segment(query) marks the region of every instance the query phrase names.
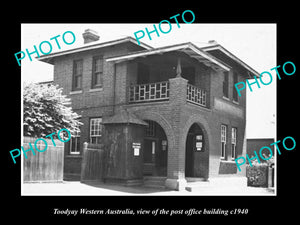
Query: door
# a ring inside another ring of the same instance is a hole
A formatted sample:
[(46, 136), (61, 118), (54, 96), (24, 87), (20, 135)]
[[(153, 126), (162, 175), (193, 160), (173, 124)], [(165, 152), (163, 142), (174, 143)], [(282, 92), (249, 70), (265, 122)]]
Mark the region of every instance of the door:
[(146, 175), (153, 175), (153, 174), (155, 167), (155, 157), (156, 145), (156, 141), (154, 140), (149, 139), (145, 139), (144, 142), (144, 148), (143, 159), (144, 167), (143, 174)]
[(186, 148), (186, 155), (185, 172), (185, 176), (188, 177), (193, 177), (194, 173), (194, 153), (193, 149), (194, 141), (194, 135), (193, 133), (189, 133), (187, 137)]
[(137, 79), (137, 84), (145, 84), (149, 83), (150, 79), (149, 69), (148, 65), (146, 65), (142, 63), (138, 63), (137, 76), (138, 74)]
[(188, 83), (192, 85), (195, 85), (195, 68), (193, 67), (183, 67), (182, 70), (182, 77), (188, 80)]

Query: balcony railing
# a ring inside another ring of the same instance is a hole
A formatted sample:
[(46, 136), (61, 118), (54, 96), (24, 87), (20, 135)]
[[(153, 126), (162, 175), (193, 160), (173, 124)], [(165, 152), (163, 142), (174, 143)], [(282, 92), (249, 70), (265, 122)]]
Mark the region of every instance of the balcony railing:
[[(156, 101), (169, 100), (170, 85), (168, 80), (163, 82), (145, 84), (141, 84), (135, 85), (130, 86), (129, 98), (129, 102), (132, 103), (145, 102)], [(206, 100), (207, 96), (205, 91), (195, 86), (188, 84), (187, 85), (187, 92), (186, 99), (187, 101), (201, 106), (206, 107)]]
[(189, 84), (187, 86), (187, 100), (190, 102), (206, 107), (206, 91), (203, 90), (199, 88)]
[(153, 101), (168, 100), (169, 98), (169, 81), (165, 81), (163, 82), (144, 84), (134, 85), (130, 86), (129, 101), (130, 102), (144, 102)]

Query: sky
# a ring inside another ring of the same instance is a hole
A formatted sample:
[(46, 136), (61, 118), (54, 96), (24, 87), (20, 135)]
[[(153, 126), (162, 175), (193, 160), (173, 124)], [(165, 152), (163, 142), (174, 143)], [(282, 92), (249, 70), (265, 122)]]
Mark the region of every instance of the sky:
[[(171, 32), (166, 34), (160, 33), (160, 37), (157, 37), (155, 33), (151, 34), (152, 40), (146, 36), (139, 40), (153, 47), (158, 47), (187, 42), (191, 42), (200, 47), (206, 45), (209, 40), (214, 40), (251, 67), (259, 73), (266, 71), (270, 72), (273, 76), (273, 82), (269, 85), (259, 87), (252, 85), (253, 92), (252, 93), (247, 86), (247, 115), (246, 134), (247, 138), (276, 138), (276, 86), (275, 71), (269, 70), (276, 66), (276, 24), (244, 24), (240, 23), (236, 24), (206, 24), (196, 23), (188, 24), (180, 23), (180, 28), (173, 22)], [(100, 36), (100, 42), (110, 41), (128, 36), (134, 37), (134, 33), (147, 27), (150, 32), (153, 28), (153, 24), (144, 24), (140, 23), (132, 24), (87, 24), (83, 23), (77, 24), (21, 24), (21, 52), (26, 49), (30, 52), (34, 51), (34, 45), (38, 47), (41, 42), (48, 41), (52, 44), (52, 52), (57, 52), (78, 47), (83, 45), (83, 41), (82, 34), (85, 29), (92, 29), (98, 32)], [(38, 61), (35, 57), (31, 62), (27, 56), (22, 62), (21, 71), (22, 81), (37, 82), (53, 80), (53, 65)], [(76, 39), (74, 43), (70, 45), (66, 45), (61, 39), (62, 34), (68, 31), (72, 31), (75, 35)], [(61, 47), (60, 51), (54, 41), (49, 39), (58, 35), (61, 35), (58, 39)], [(46, 45), (43, 44), (45, 53), (48, 50)], [(268, 78), (262, 79), (267, 82)], [(167, 30), (167, 28), (162, 27), (163, 30)], [(32, 57), (37, 56), (33, 53)]]

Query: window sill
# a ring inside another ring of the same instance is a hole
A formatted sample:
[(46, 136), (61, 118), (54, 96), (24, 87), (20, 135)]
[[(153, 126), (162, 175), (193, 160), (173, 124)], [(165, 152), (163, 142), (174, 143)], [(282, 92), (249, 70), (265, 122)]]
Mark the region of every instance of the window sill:
[(233, 99), (233, 103), (239, 105), (239, 102), (238, 102), (234, 100)]
[(81, 90), (77, 90), (79, 91), (72, 91), (68, 94), (72, 95), (75, 94), (80, 94), (84, 92)]
[(230, 99), (228, 97), (222, 96), (222, 98), (228, 101), (230, 101)]
[(82, 155), (80, 154), (70, 154), (65, 156), (67, 157), (65, 158), (82, 158)]
[(101, 87), (97, 88), (93, 88), (88, 91), (89, 92), (94, 92), (103, 91), (103, 88)]
[(235, 161), (234, 161), (230, 159), (231, 160), (221, 159), (221, 162), (224, 163), (235, 164)]

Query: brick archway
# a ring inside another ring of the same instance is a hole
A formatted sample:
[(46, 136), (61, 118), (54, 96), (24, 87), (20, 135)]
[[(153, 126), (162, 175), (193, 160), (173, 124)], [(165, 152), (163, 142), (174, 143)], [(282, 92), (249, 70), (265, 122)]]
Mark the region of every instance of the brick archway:
[(208, 179), (209, 173), (209, 152), (211, 148), (211, 141), (212, 139), (210, 130), (207, 122), (204, 117), (203, 117), (200, 115), (193, 115), (186, 121), (185, 125), (182, 130), (182, 134), (180, 142), (182, 143), (186, 143), (188, 133), (191, 127), (195, 124), (197, 124), (201, 129), (203, 133), (205, 146), (204, 147), (204, 153), (203, 155), (204, 159), (202, 159), (201, 163), (203, 163), (205, 168), (205, 174), (203, 177), (207, 179)]
[(137, 111), (132, 112), (141, 119), (144, 120), (151, 120), (157, 122), (163, 129), (167, 137), (168, 145), (168, 150), (174, 148), (175, 143), (175, 139), (173, 130), (171, 126), (165, 118), (160, 114), (156, 112), (150, 111), (141, 110)]

